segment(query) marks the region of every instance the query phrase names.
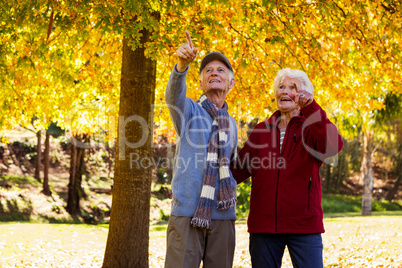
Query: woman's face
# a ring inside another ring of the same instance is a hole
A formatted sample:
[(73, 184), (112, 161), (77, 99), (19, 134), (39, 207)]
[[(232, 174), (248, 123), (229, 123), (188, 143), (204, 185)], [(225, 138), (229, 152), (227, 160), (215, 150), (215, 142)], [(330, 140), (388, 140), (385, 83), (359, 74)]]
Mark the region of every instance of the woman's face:
[[(275, 99), (276, 97), (277, 106), (278, 110), (282, 112), (291, 112), (298, 109), (299, 107), (292, 99), (289, 94), (293, 94), (293, 98), (298, 93), (297, 89), (298, 87), (300, 89), (301, 88), (301, 84), (299, 80), (293, 78), (283, 77), (282, 78), (279, 82), (278, 88), (276, 90)], [(294, 86), (295, 83), (297, 87), (297, 88)]]

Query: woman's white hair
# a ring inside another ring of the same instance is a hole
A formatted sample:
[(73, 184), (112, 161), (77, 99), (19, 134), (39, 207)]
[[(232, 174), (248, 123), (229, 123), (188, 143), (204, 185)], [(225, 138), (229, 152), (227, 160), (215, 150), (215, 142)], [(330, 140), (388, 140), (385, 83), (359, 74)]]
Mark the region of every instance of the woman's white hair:
[(282, 78), (285, 77), (296, 79), (300, 81), (302, 85), (302, 90), (305, 90), (309, 92), (313, 95), (314, 95), (314, 88), (306, 73), (300, 70), (296, 69), (285, 68), (278, 71), (277, 75), (274, 80), (274, 86), (273, 84), (274, 89), (274, 93), (276, 96), (276, 91)]

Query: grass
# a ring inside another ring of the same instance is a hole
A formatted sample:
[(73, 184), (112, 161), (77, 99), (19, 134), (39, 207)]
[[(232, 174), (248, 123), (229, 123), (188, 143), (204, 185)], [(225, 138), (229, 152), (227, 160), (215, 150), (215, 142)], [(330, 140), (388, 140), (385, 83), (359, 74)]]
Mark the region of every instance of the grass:
[[(357, 218), (361, 217), (363, 218), (368, 217), (366, 218), (375, 217), (402, 217), (402, 210), (400, 211), (374, 211), (371, 216), (363, 216), (362, 217), (361, 212), (350, 212), (334, 213), (330, 213), (324, 214), (324, 221), (329, 222), (330, 222), (332, 218), (348, 218), (350, 219), (355, 217)], [(150, 232), (162, 232), (160, 231), (166, 232), (168, 223), (167, 221), (162, 221), (155, 224), (151, 224), (150, 227)], [(247, 219), (245, 218), (238, 218), (236, 222), (236, 225), (246, 225), (247, 223)]]
[[(322, 204), (323, 209), (324, 213), (333, 213), (356, 212), (361, 212), (361, 202), (362, 196), (353, 196), (334, 194), (330, 194), (332, 195), (326, 194), (328, 195), (323, 195)], [(373, 200), (372, 205), (372, 211), (401, 211), (402, 209), (401, 201), (391, 202), (384, 200)]]
[[(70, 224), (48, 224), (26, 223), (9, 223), (5, 224), (0, 224), (0, 265), (2, 260), (4, 267), (84, 267), (82, 266), (77, 266), (77, 259), (86, 258), (88, 263), (96, 263), (102, 260), (108, 229), (106, 228), (80, 224), (68, 225)], [(60, 260), (66, 266), (60, 266)]]
[[(2, 189), (0, 203), (0, 221), (22, 221), (39, 222), (62, 223), (76, 223), (77, 220), (70, 217), (64, 208), (66, 200), (63, 200), (64, 192), (54, 190), (60, 183), (52, 180), (50, 185), (53, 193), (52, 197), (47, 197), (40, 193), (42, 186), (37, 180), (29, 176), (0, 176), (0, 185), (7, 185), (8, 189)], [(324, 194), (322, 202), (325, 217), (351, 216), (357, 216), (361, 215), (361, 196), (332, 195)], [(171, 199), (166, 198), (165, 194), (152, 195), (151, 202), (151, 217), (152, 223), (160, 222), (166, 222), (170, 214), (170, 205)], [(110, 203), (111, 195), (91, 193), (89, 189), (104, 183), (102, 180), (92, 178), (91, 180), (83, 180), (83, 186), (87, 192), (93, 195), (92, 199), (86, 202), (83, 206), (93, 209), (98, 207), (97, 201), (101, 206), (103, 202)], [(378, 212), (388, 213), (388, 215), (401, 215), (402, 211), (402, 201), (391, 202), (380, 200), (373, 200), (372, 208), (374, 216)], [(238, 219), (247, 218), (248, 211), (238, 212)], [(156, 193), (160, 193), (154, 189)], [(102, 185), (105, 189), (107, 187)], [(54, 183), (57, 183), (55, 187)]]
[[(324, 213), (324, 218), (328, 218), (347, 217), (358, 217), (362, 216), (361, 213), (362, 212), (339, 212), (337, 213)], [(402, 211), (373, 211), (371, 216), (402, 216)]]
[(31, 185), (34, 187), (42, 187), (42, 184), (33, 177), (29, 176), (17, 176), (8, 175), (4, 176), (0, 176), (0, 182), (11, 185), (17, 187), (18, 187), (22, 185)]
[[(361, 215), (361, 204), (362, 196), (355, 196), (335, 194), (324, 194), (322, 198), (322, 207), (325, 214), (335, 214), (354, 213), (357, 215)], [(372, 212), (381, 211), (402, 211), (402, 200), (391, 202), (384, 200), (372, 200)], [(238, 218), (246, 218), (248, 214), (249, 203), (249, 199), (246, 198), (249, 196), (249, 189), (243, 190), (242, 188), (238, 188), (241, 194), (238, 197), (239, 202), (237, 206), (237, 214)]]
[[(54, 191), (53, 197), (46, 197), (40, 193), (41, 186), (33, 177), (1, 176), (0, 183), (11, 185), (11, 189), (2, 189), (0, 196), (0, 221), (15, 221), (7, 223), (0, 223), (0, 267), (101, 267), (103, 259), (108, 230), (108, 224), (89, 225), (79, 224), (64, 211), (65, 201)], [(402, 247), (401, 241), (402, 227), (402, 202), (373, 201), (373, 209), (372, 216), (361, 217), (361, 197), (338, 195), (323, 195), (324, 221), (326, 231), (323, 235), (324, 247), (324, 259), (325, 267), (401, 267), (402, 259), (399, 252)], [(171, 199), (165, 199), (157, 197), (152, 197), (151, 204), (154, 208), (150, 218), (161, 218), (166, 219), (150, 226), (150, 244), (149, 253), (150, 267), (163, 267), (166, 247), (166, 231)], [(245, 217), (239, 219), (236, 223), (236, 250), (234, 267), (250, 267), (250, 259), (248, 251), (248, 236)], [(289, 255), (285, 253), (282, 267), (292, 267)], [(90, 181), (83, 184), (87, 187), (93, 187), (94, 183)], [(94, 196), (98, 201), (108, 196)], [(48, 224), (52, 222), (59, 224)]]
[(359, 216), (355, 217), (335, 218), (327, 218), (324, 220), (326, 232), (323, 234), (324, 250), (324, 259), (327, 267), (400, 267), (402, 259), (400, 252), (401, 246), (402, 216), (377, 216), (365, 217)]
[[(61, 223), (76, 223), (78, 219), (73, 219), (65, 210), (65, 201), (55, 190), (52, 197), (47, 197), (40, 193), (41, 189), (41, 184), (32, 177), (18, 176), (0, 176), (0, 183), (7, 184), (11, 188), (2, 190), (0, 205), (0, 221), (23, 221), (38, 222)], [(361, 196), (331, 195), (327, 194), (323, 196), (322, 204), (325, 217), (353, 216), (357, 216), (361, 215)], [(159, 221), (165, 222), (169, 219), (171, 199), (161, 198), (165, 195), (161, 195), (151, 197), (151, 219), (153, 224)], [(377, 215), (378, 212), (389, 213), (386, 215), (402, 215), (402, 201), (394, 202), (390, 202), (382, 200), (373, 200), (373, 215)], [(97, 202), (101, 204), (105, 201), (110, 204), (111, 195), (93, 194), (92, 200), (86, 202), (84, 206), (90, 206), (92, 209), (97, 206)], [(83, 187), (90, 193), (89, 187), (93, 187), (97, 183), (104, 183), (100, 180), (95, 181), (83, 181)], [(248, 211), (244, 211), (238, 214), (238, 219), (247, 218)], [(54, 190), (54, 185), (50, 188)], [(60, 195), (64, 193), (59, 191)]]
[[(0, 267), (101, 267), (107, 238), (108, 224), (99, 225), (71, 224), (53, 224), (13, 223), (0, 223)], [(326, 231), (323, 235), (324, 251), (324, 264), (325, 268), (334, 267), (401, 267), (402, 259), (400, 252), (402, 245), (402, 215), (388, 215), (391, 213), (378, 212), (376, 216), (365, 217), (359, 216), (347, 217), (325, 218), (324, 222)], [(150, 267), (163, 267), (166, 247), (166, 222), (150, 226), (150, 236), (149, 255)], [(244, 220), (239, 220), (236, 225), (236, 246), (234, 267), (251, 267), (248, 249), (248, 237), (247, 228)], [(282, 264), (283, 268), (292, 267), (290, 257), (286, 251)]]

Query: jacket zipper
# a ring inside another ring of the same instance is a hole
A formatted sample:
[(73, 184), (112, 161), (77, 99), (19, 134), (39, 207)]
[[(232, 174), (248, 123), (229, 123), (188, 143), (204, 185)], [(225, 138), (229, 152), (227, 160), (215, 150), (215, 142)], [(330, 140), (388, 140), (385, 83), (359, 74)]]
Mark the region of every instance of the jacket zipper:
[[(279, 153), (278, 155), (280, 156), (279, 161), (279, 166), (277, 167), (281, 167), (282, 163), (282, 158), (286, 143), (288, 139), (290, 126), (294, 118), (292, 118), (289, 122), (287, 127), (286, 130), (285, 137), (282, 146), (283, 149), (281, 153), (281, 151), (280, 146), (277, 147), (279, 151)], [(277, 214), (278, 194), (279, 188), (280, 168), (278, 168), (277, 184), (276, 188), (275, 207), (275, 233), (277, 233), (278, 225), (277, 220), (278, 222), (277, 215)], [(280, 143), (280, 130), (278, 126), (276, 126), (277, 136), (277, 140), (279, 146)], [(294, 134), (294, 141), (296, 141), (296, 134)]]
[(308, 191), (308, 204), (307, 208), (309, 211), (310, 207), (310, 191), (312, 187), (312, 179), (310, 176), (309, 180)]
[[(280, 146), (279, 146), (277, 146), (278, 150), (279, 160), (278, 169), (277, 184), (276, 188), (275, 205), (275, 233), (277, 233), (277, 212), (278, 194), (279, 184), (280, 170), (282, 159)], [(277, 139), (278, 145), (280, 144), (280, 131), (278, 127), (277, 130)], [(284, 145), (285, 144), (282, 144), (282, 148)], [(285, 140), (284, 141), (285, 143)]]

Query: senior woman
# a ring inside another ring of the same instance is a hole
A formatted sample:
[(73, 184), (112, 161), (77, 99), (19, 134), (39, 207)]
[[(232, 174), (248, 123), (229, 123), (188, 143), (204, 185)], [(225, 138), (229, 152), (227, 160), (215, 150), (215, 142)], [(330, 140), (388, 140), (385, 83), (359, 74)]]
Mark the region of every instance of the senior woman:
[(324, 233), (321, 185), (319, 170), (326, 158), (334, 156), (342, 149), (343, 143), (336, 127), (327, 117), (326, 113), (313, 98), (314, 87), (304, 71), (286, 68), (279, 71), (274, 81), (274, 93), (278, 110), (267, 120), (256, 125), (250, 134), (247, 142), (239, 152), (237, 160), (231, 164), (231, 171), (238, 184), (242, 182), (251, 176), (252, 185), (248, 221), (248, 231), (250, 235), (249, 249), (253, 268), (280, 267), (286, 245), (294, 267), (323, 267), (322, 251), (323, 247), (321, 233)]

